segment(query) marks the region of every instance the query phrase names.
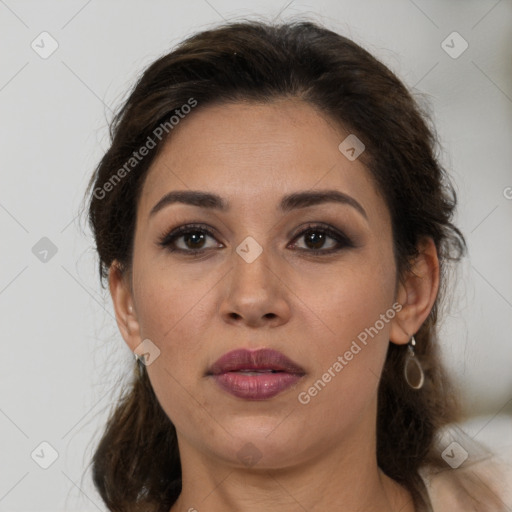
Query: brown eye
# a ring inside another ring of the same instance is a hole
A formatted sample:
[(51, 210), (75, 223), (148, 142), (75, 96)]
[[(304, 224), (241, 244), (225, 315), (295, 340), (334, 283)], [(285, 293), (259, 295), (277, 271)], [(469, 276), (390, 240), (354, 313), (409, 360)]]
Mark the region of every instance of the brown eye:
[(317, 230), (315, 231), (310, 231), (303, 235), (306, 244), (308, 248), (315, 249), (320, 249), (324, 246), (326, 239), (331, 238), (323, 232)]
[(204, 243), (205, 239), (205, 234), (201, 232), (197, 231), (192, 231), (180, 236), (182, 237), (186, 247), (193, 250), (201, 248)]
[(213, 233), (202, 226), (185, 225), (178, 228), (165, 235), (159, 240), (158, 244), (171, 252), (178, 252), (194, 254), (205, 251), (210, 248), (218, 247), (218, 244), (214, 244), (210, 247), (205, 247), (205, 241), (209, 238), (215, 239)]
[[(339, 250), (345, 247), (354, 247), (354, 245), (350, 239), (345, 235), (330, 227), (321, 225), (310, 225), (296, 236), (294, 240), (304, 239), (304, 242), (307, 248), (298, 248), (301, 250), (323, 254), (331, 253)], [(326, 240), (332, 239), (329, 247), (325, 248)]]
[[(321, 255), (329, 254), (340, 250), (344, 248), (354, 247), (353, 242), (345, 235), (329, 226), (321, 225), (309, 225), (295, 237), (292, 246), (300, 251), (314, 253)], [(218, 242), (214, 243), (209, 247), (205, 245), (208, 238), (215, 240), (214, 234), (203, 225), (185, 225), (177, 228), (166, 234), (158, 241), (158, 245), (165, 248), (170, 252), (177, 252), (188, 255), (197, 255), (211, 249), (224, 247)], [(302, 238), (306, 247), (298, 247), (296, 241)], [(325, 247), (328, 242), (329, 247)]]

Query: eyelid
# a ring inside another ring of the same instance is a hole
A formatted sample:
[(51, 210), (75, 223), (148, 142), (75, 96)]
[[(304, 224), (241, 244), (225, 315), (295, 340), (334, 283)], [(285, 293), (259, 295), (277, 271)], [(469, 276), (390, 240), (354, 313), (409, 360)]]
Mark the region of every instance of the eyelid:
[[(190, 232), (199, 231), (204, 232), (208, 236), (214, 238), (218, 237), (216, 229), (212, 227), (207, 224), (201, 223), (187, 223), (165, 231), (157, 240), (157, 245), (162, 246), (165, 248), (174, 240)], [(192, 250), (184, 252), (194, 252)], [(177, 248), (176, 251), (180, 251)]]
[[(294, 230), (295, 234), (287, 236), (292, 239), (290, 244), (295, 245), (297, 240), (305, 235), (309, 232), (316, 230), (323, 233), (336, 242), (337, 246), (326, 249), (318, 249), (296, 248), (295, 250), (300, 252), (321, 255), (326, 255), (339, 252), (344, 249), (358, 247), (352, 237), (348, 235), (342, 230), (324, 222), (318, 221), (311, 221), (298, 227)], [(170, 246), (175, 243), (175, 241), (183, 236), (192, 232), (201, 232), (207, 236), (217, 240), (218, 237), (216, 229), (204, 223), (190, 223), (177, 226), (167, 231), (157, 239), (157, 244), (171, 252), (175, 252), (187, 255), (192, 255), (203, 254), (212, 249), (220, 247), (192, 249), (187, 250)], [(223, 246), (222, 242), (218, 242)]]
[(304, 235), (304, 233), (317, 229), (325, 232), (331, 236), (342, 238), (347, 242), (352, 242), (351, 237), (347, 235), (344, 231), (329, 224), (324, 222), (318, 221), (313, 221), (301, 225), (293, 231), (294, 234), (290, 235), (290, 239), (294, 240), (300, 236)]

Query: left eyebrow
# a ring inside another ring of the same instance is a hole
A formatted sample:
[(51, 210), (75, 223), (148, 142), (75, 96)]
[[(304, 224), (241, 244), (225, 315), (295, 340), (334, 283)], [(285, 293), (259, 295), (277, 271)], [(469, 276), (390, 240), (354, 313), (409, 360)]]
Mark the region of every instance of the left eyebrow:
[[(313, 191), (305, 191), (292, 193), (283, 197), (278, 207), (279, 210), (284, 213), (297, 209), (304, 208), (330, 202), (349, 205), (355, 209), (366, 219), (368, 219), (367, 213), (359, 202), (349, 195), (337, 190), (317, 190)], [(230, 209), (230, 203), (217, 194), (201, 191), (187, 190), (185, 191), (172, 191), (164, 195), (153, 207), (150, 212), (149, 217), (151, 217), (166, 206), (176, 203), (181, 203), (208, 209), (214, 209), (225, 212)]]
[(283, 197), (279, 207), (281, 211), (286, 212), (293, 210), (330, 202), (345, 204), (350, 206), (357, 210), (365, 219), (368, 219), (367, 213), (359, 202), (349, 195), (337, 190), (320, 190), (314, 191), (297, 192)]

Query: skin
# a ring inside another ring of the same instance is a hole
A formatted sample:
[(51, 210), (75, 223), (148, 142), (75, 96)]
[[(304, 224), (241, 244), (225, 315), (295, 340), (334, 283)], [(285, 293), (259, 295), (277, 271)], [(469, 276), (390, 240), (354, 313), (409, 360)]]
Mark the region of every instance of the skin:
[[(425, 238), (413, 272), (398, 285), (393, 255), (390, 213), (360, 158), (350, 162), (337, 148), (348, 133), (313, 107), (297, 99), (283, 99), (269, 103), (236, 103), (204, 107), (181, 121), (150, 168), (138, 205), (132, 272), (123, 274), (114, 261), (110, 275), (110, 288), (119, 329), (132, 352), (147, 338), (159, 348), (161, 354), (146, 368), (159, 402), (176, 427), (183, 471), (183, 491), (171, 511), (298, 511), (349, 510), (414, 512), (409, 493), (379, 470), (376, 460), (376, 404), (379, 379), (389, 342), (406, 345), (428, 316), (438, 292), (439, 266), (434, 243)], [(297, 385), (268, 400), (250, 401), (237, 398), (220, 389), (204, 372), (224, 353), (240, 347), (251, 348), (268, 347), (280, 351), (307, 371)], [(349, 347), (358, 334), (374, 324), (397, 301), (403, 309), (305, 406), (298, 402), (298, 393), (308, 390)], [(335, 189), (351, 196), (364, 207), (367, 219), (349, 204), (326, 203), (283, 213), (276, 208), (284, 194), (310, 190)], [(150, 218), (150, 209), (169, 191), (187, 189), (215, 192), (230, 202), (230, 211), (222, 212), (179, 203), (170, 204)], [(215, 238), (207, 237), (202, 246), (180, 238), (175, 243), (184, 250), (203, 246), (205, 253), (195, 258), (157, 245), (158, 238), (173, 228), (189, 223), (201, 223), (213, 228)], [(356, 245), (325, 256), (319, 252), (338, 245), (329, 237), (316, 250), (306, 235), (293, 239), (309, 222), (326, 223), (353, 239)], [(249, 264), (235, 250), (248, 235), (254, 238), (264, 251)], [(256, 447), (259, 458), (253, 466), (241, 461), (237, 455), (249, 443)]]

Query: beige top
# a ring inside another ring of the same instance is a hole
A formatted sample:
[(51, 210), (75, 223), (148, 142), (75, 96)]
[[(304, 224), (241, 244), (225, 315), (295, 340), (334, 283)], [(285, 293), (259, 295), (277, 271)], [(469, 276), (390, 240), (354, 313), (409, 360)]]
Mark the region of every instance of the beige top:
[(426, 485), (432, 505), (433, 512), (512, 512), (512, 446), (503, 447), (498, 453), (493, 453), (483, 445), (477, 443), (467, 435), (458, 431), (456, 437), (449, 435), (439, 444), (442, 457), (446, 462), (446, 469), (434, 470), (423, 469), (420, 473)]
[(452, 469), (440, 472), (431, 479), (425, 479), (434, 512), (467, 512), (471, 511), (486, 512), (512, 512), (512, 464), (494, 459), (490, 459), (475, 464), (467, 468), (461, 469)]

